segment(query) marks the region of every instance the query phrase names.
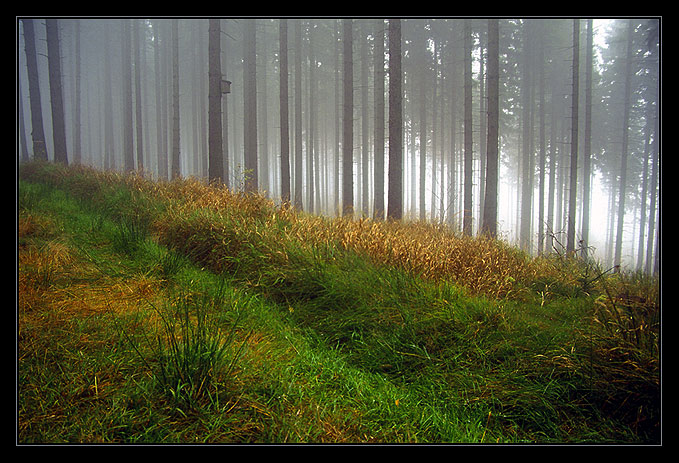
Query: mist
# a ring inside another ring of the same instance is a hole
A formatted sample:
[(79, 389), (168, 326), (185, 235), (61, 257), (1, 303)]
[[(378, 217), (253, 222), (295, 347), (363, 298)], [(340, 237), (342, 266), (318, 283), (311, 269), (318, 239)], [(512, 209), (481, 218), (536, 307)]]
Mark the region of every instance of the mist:
[[(484, 232), (484, 211), (496, 200), (495, 235), (532, 254), (577, 252), (599, 260), (606, 266), (654, 273), (659, 268), (660, 193), (660, 20), (656, 18), (592, 19), (585, 18), (497, 19), (497, 118), (492, 118), (489, 33), (495, 20), (486, 18), (302, 18), (261, 18), (160, 18), (16, 18), (17, 107), (17, 159), (81, 164), (104, 170), (136, 171), (159, 181), (191, 177), (220, 182), (234, 190), (255, 191), (313, 214), (387, 220), (389, 204), (399, 203), (399, 219), (444, 224), (464, 234), (477, 235)], [(487, 164), (495, 142), (497, 146), (497, 172), (492, 173)], [(497, 195), (485, 193), (496, 175)], [(497, 123), (497, 138), (489, 137), (489, 124)]]

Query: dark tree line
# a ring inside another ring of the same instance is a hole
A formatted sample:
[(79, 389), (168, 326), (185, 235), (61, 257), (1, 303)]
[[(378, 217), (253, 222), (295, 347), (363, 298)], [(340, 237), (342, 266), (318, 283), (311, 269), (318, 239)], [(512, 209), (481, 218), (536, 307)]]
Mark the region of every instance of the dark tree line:
[(141, 172), (162, 180), (194, 176), (239, 190), (260, 192), (310, 213), (439, 222), (468, 235), (484, 233), (513, 241), (530, 253), (578, 251), (585, 255), (593, 248), (603, 261), (651, 271), (658, 261), (660, 148), (659, 85), (660, 20), (647, 18), (605, 21), (585, 19), (266, 19), (59, 19), (17, 19), (17, 124), (20, 158), (89, 164), (99, 168)]

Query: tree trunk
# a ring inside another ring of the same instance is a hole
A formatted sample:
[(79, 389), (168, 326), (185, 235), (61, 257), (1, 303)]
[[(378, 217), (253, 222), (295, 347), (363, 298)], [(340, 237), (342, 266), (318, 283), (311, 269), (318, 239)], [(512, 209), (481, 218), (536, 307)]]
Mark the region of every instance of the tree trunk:
[(68, 164), (63, 96), (61, 68), (61, 63), (58, 27), (57, 20), (49, 19), (46, 22), (49, 74), (50, 90), (54, 144), (54, 161), (59, 163)]
[(571, 145), (570, 178), (568, 212), (567, 243), (566, 252), (572, 252), (576, 249), (575, 236), (576, 203), (577, 183), (578, 132), (578, 113), (579, 91), (579, 19), (573, 19), (573, 52), (572, 75), (572, 101), (571, 124)]
[(303, 181), (302, 138), (302, 69), (301, 65), (302, 59), (302, 43), (301, 20), (295, 21), (295, 85), (295, 106), (294, 110), (295, 124), (295, 139), (294, 150), (295, 154), (294, 163), (294, 182), (295, 186), (294, 193), (294, 205), (296, 209), (303, 210)]
[(346, 217), (352, 217), (354, 208), (353, 181), (353, 48), (352, 31), (353, 23), (351, 19), (344, 19), (343, 22), (343, 73), (344, 77), (343, 86), (343, 148), (342, 171), (342, 215)]
[(243, 46), (244, 60), (243, 68), (244, 72), (243, 76), (244, 88), (244, 141), (245, 186), (245, 192), (254, 192), (258, 190), (257, 128), (256, 70), (256, 24), (254, 19), (248, 19), (244, 21), (244, 42)]
[(488, 95), (487, 130), (487, 148), (485, 194), (482, 231), (490, 237), (497, 237), (498, 163), (498, 153), (499, 139), (498, 135), (499, 109), (499, 25), (497, 19), (488, 19), (488, 26), (487, 84)]
[(132, 83), (132, 74), (131, 39), (130, 20), (122, 20), (122, 44), (123, 98), (123, 136), (124, 170), (127, 172), (134, 170), (134, 152), (133, 125), (133, 106)]
[(81, 74), (80, 29), (80, 21), (75, 20), (75, 73), (74, 118), (73, 135), (74, 139), (73, 144), (73, 162), (80, 165), (82, 156), (81, 141)]
[(374, 220), (383, 220), (385, 211), (384, 202), (384, 159), (385, 141), (384, 98), (385, 90), (384, 78), (385, 74), (384, 67), (384, 20), (378, 20), (375, 25), (374, 72), (374, 185), (373, 189), (374, 193), (373, 216)]
[(532, 23), (529, 19), (524, 25), (523, 64), (522, 101), (523, 111), (522, 122), (523, 128), (522, 135), (521, 182), (519, 227), (520, 249), (529, 252), (531, 247), (531, 230), (532, 207), (533, 169), (533, 153), (531, 152), (532, 106), (531, 92), (533, 83), (532, 78), (531, 58), (533, 53), (532, 40)]
[(35, 44), (35, 33), (33, 20), (22, 20), (24, 31), (24, 39), (29, 88), (29, 96), (30, 100), (33, 154), (33, 159), (44, 161), (48, 160), (43, 124), (40, 92), (39, 77)]
[(401, 47), (401, 24), (400, 19), (389, 19), (389, 26), (389, 133), (388, 198), (388, 208), (387, 215), (389, 219), (401, 220), (403, 212), (403, 175), (402, 171), (403, 155), (402, 94)]
[(173, 111), (172, 120), (173, 124), (172, 133), (172, 151), (171, 178), (174, 179), (181, 177), (180, 168), (180, 125), (179, 102), (179, 69), (178, 46), (178, 20), (174, 19), (172, 23), (172, 68), (173, 76), (172, 85), (173, 102), (172, 107)]
[(591, 147), (592, 115), (592, 83), (593, 61), (593, 22), (590, 18), (587, 22), (587, 42), (585, 71), (586, 75), (585, 88), (585, 123), (583, 163), (583, 185), (582, 234), (582, 256), (586, 259), (588, 255), (589, 235), (591, 172)]
[(621, 259), (623, 235), (623, 228), (625, 209), (627, 169), (629, 138), (630, 101), (631, 95), (631, 77), (633, 50), (633, 31), (634, 29), (632, 20), (628, 20), (625, 84), (623, 123), (622, 153), (621, 157), (618, 210), (616, 239), (614, 261), (614, 265), (618, 267), (621, 265)]
[(141, 22), (136, 20), (133, 24), (134, 50), (134, 66), (135, 70), (134, 74), (135, 86), (135, 123), (136, 121), (137, 168), (139, 172), (143, 172), (144, 168), (143, 153), (143, 136), (141, 82), (141, 63), (140, 54), (141, 44), (139, 30)]
[(288, 98), (288, 34), (287, 19), (281, 19), (279, 25), (279, 39), (280, 79), (280, 126), (281, 148), (281, 198), (284, 204), (290, 202), (290, 180), (289, 137), (289, 121)]
[(165, 104), (165, 100), (161, 98), (161, 89), (164, 87), (161, 76), (160, 55), (161, 51), (160, 46), (161, 37), (160, 32), (160, 24), (156, 21), (153, 26), (154, 36), (154, 72), (156, 80), (155, 89), (156, 123), (156, 150), (158, 177), (163, 180), (167, 180), (167, 153), (164, 148), (163, 113), (162, 108)]
[(221, 101), (222, 97), (221, 86), (222, 86), (220, 32), (220, 19), (209, 19), (208, 42), (208, 151), (208, 177), (210, 182), (222, 182), (224, 178), (222, 127)]
[(463, 234), (469, 236), (472, 234), (472, 209), (473, 205), (472, 190), (472, 174), (473, 152), (472, 123), (472, 68), (471, 57), (472, 51), (471, 20), (465, 18), (464, 23), (464, 87), (465, 91), (464, 104), (464, 123), (465, 127), (464, 132), (464, 194), (463, 217)]

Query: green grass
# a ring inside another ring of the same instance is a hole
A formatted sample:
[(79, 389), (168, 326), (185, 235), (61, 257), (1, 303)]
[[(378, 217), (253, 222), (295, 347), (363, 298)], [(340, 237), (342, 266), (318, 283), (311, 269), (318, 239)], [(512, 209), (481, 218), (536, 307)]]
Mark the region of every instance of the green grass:
[[(432, 253), (409, 242), (395, 243), (402, 230), (372, 227), (370, 232), (394, 241), (394, 251), (385, 255), (365, 231), (367, 225), (320, 219), (277, 208), (260, 198), (214, 190), (189, 182), (158, 184), (138, 178), (49, 165), (21, 165), (18, 218), (18, 442), (197, 443), (660, 443), (658, 282), (636, 275), (592, 274), (594, 267), (569, 260), (528, 258), (502, 244), (461, 240), (457, 255), (475, 262), (481, 252), (485, 262), (518, 262), (516, 273), (499, 264), (476, 273), (473, 266), (431, 265), (454, 273), (426, 274), (409, 249), (416, 249), (431, 262)], [(416, 233), (444, 233), (418, 227)]]

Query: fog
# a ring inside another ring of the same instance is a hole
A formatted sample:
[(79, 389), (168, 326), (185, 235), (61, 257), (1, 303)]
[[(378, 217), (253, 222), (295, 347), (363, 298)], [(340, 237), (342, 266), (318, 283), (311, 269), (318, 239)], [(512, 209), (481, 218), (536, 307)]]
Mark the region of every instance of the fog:
[[(192, 176), (224, 183), (233, 190), (257, 189), (277, 202), (289, 198), (295, 207), (316, 214), (340, 216), (350, 196), (353, 217), (385, 218), (391, 195), (389, 161), (399, 152), (402, 220), (426, 220), (474, 235), (482, 232), (488, 174), (489, 80), (489, 18), (400, 18), (400, 73), (395, 74), (396, 53), (389, 48), (395, 22), (390, 18), (259, 18), (86, 18), (16, 18), (17, 107), (17, 159), (41, 158), (44, 144), (47, 160), (121, 171), (135, 170), (158, 180)], [(608, 268), (615, 266), (651, 273), (658, 270), (660, 205), (660, 20), (656, 18), (593, 19), (579, 18), (520, 19), (498, 19), (498, 139), (497, 236), (533, 254), (586, 250)], [(30, 67), (30, 38), (35, 44), (36, 69)], [(389, 105), (400, 102), (400, 119), (394, 119)], [(210, 66), (218, 66), (221, 76), (211, 78)], [(393, 94), (397, 74), (400, 87), (396, 101)], [(48, 41), (48, 25), (58, 31)], [(389, 143), (397, 132), (403, 141)]]

